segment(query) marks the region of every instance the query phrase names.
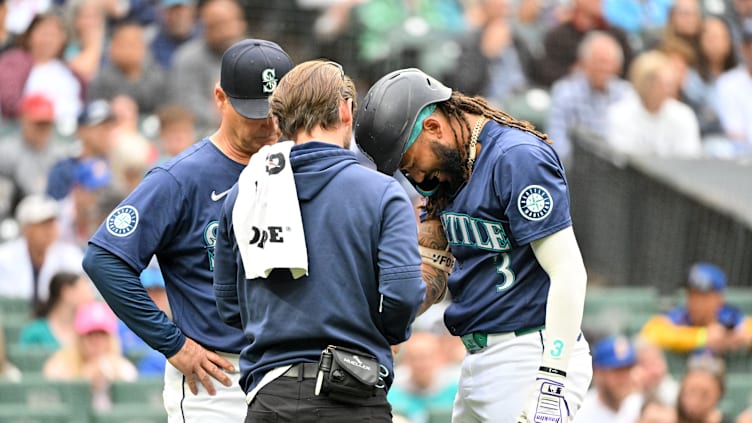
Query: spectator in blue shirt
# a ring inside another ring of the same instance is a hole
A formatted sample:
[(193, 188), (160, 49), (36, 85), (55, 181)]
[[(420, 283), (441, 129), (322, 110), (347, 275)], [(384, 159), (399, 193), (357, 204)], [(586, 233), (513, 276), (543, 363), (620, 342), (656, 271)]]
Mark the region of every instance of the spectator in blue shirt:
[(172, 59), (176, 50), (187, 41), (192, 39), (201, 32), (195, 20), (196, 12), (193, 0), (161, 0), (159, 14), (160, 13), (158, 31), (150, 44), (151, 51), (156, 61), (165, 69), (169, 69), (172, 65)]

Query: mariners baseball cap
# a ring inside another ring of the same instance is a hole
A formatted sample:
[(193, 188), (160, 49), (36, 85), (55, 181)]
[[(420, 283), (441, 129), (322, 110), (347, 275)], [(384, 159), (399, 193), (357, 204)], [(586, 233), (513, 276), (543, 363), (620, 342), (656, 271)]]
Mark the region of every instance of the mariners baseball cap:
[(50, 100), (45, 96), (41, 94), (32, 94), (25, 97), (21, 102), (20, 111), (23, 117), (36, 122), (52, 122), (54, 119), (54, 106), (51, 100)]
[(23, 227), (25, 225), (41, 223), (58, 217), (59, 209), (58, 203), (52, 198), (44, 195), (37, 194), (33, 194), (23, 198), (16, 208), (16, 220), (19, 226)]
[(726, 284), (726, 275), (720, 267), (709, 263), (704, 263), (700, 262), (693, 265), (690, 269), (688, 280), (688, 288), (699, 291), (706, 292), (715, 292), (724, 291)]
[(102, 331), (113, 335), (117, 329), (117, 318), (106, 303), (100, 301), (96, 301), (80, 305), (77, 309), (74, 322), (74, 328), (78, 334), (83, 335), (97, 331)]
[(115, 119), (109, 104), (106, 100), (102, 99), (94, 100), (85, 105), (78, 117), (78, 126), (94, 126)]
[(291, 59), (285, 51), (277, 44), (269, 41), (257, 39), (248, 39), (238, 42), (231, 46), (223, 55), (221, 65), (220, 87), (228, 96), (235, 110), (242, 116), (252, 119), (265, 119), (268, 115), (269, 109), (268, 98), (272, 93), (280, 80), (293, 66)]
[(615, 369), (629, 367), (633, 366), (636, 361), (636, 355), (634, 347), (628, 338), (621, 336), (613, 336), (601, 340), (595, 346), (592, 351), (593, 361), (593, 367), (603, 369)]

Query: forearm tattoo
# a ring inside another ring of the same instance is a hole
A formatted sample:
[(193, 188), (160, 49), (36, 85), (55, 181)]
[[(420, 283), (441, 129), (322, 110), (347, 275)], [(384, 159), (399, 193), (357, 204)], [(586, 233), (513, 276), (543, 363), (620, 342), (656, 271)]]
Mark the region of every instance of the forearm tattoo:
[[(438, 303), (445, 297), (447, 290), (447, 286), (448, 274), (442, 270), (424, 264), (422, 267), (422, 277), (426, 285), (426, 296), (421, 312), (426, 310), (431, 305)], [(437, 219), (432, 219), (420, 223), (418, 238), (419, 245), (430, 248), (441, 250), (447, 249), (448, 243), (445, 237), (440, 221)]]

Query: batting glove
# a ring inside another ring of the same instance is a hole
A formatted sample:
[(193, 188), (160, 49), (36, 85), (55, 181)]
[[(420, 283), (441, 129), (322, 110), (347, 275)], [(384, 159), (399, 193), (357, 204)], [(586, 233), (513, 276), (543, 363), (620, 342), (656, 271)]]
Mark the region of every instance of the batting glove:
[(533, 390), (530, 394), (527, 402), (521, 414), (517, 419), (517, 423), (569, 423), (569, 408), (566, 400), (564, 396), (564, 383), (566, 376), (565, 372), (555, 369), (540, 367)]

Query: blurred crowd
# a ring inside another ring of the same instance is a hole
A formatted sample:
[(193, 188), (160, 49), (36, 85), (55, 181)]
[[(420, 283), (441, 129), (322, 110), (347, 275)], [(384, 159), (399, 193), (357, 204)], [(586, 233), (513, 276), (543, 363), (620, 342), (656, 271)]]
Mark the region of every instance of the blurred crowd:
[[(107, 382), (161, 374), (165, 358), (155, 354), (113, 316), (81, 271), (81, 257), (91, 234), (151, 167), (178, 154), (217, 127), (219, 117), (213, 97), (223, 51), (246, 36), (277, 41), (298, 62), (323, 56), (343, 64), (363, 92), (386, 71), (414, 65), (468, 95), (481, 95), (514, 116), (529, 120), (548, 133), (566, 166), (571, 166), (573, 139), (583, 134), (619, 152), (659, 157), (729, 159), (752, 155), (752, 0), (281, 0), (274, 2), (227, 0), (0, 0), (0, 297), (28, 301), (28, 324), (10, 344), (50, 350), (50, 358), (41, 371), (51, 378), (89, 377), (94, 388), (105, 393)], [(637, 341), (618, 336), (593, 343), (595, 387), (577, 422), (726, 422), (717, 409), (724, 392), (722, 360), (717, 353), (750, 348), (752, 336), (744, 314), (715, 297), (694, 308), (700, 296), (722, 293), (726, 277), (711, 265), (694, 270), (706, 284), (703, 289), (687, 289), (687, 307), (652, 319)], [(390, 395), (396, 414), (411, 422), (422, 422), (451, 412), (463, 345), (442, 330), (440, 315), (419, 319), (414, 336), (399, 351), (397, 379)], [(681, 381), (669, 380), (661, 354), (669, 349), (693, 356)], [(156, 266), (145, 271), (141, 280), (160, 308), (169, 312), (160, 273)], [(18, 379), (22, 376), (4, 361), (0, 348), (0, 378)], [(107, 408), (107, 396), (94, 395), (98, 407)]]

